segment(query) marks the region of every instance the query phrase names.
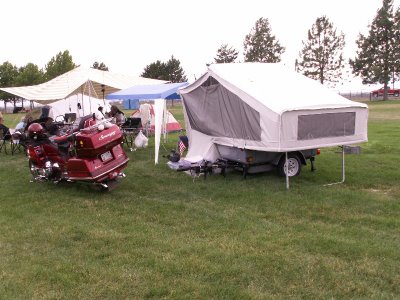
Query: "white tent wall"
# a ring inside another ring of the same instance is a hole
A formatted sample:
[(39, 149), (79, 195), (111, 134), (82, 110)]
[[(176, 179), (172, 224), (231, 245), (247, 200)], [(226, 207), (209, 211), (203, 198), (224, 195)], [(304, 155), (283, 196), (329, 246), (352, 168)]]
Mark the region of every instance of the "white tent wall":
[(189, 143), (189, 149), (186, 156), (189, 158), (200, 157), (196, 161), (203, 159), (205, 159), (209, 161), (213, 161), (217, 160), (220, 156), (218, 150), (215, 145), (215, 139), (209, 136), (205, 135), (200, 132), (193, 130), (189, 130), (190, 134), (188, 135)]
[[(100, 106), (104, 107), (104, 112), (108, 112), (110, 110), (110, 106), (106, 100), (99, 99), (80, 94), (76, 94), (69, 97), (68, 98), (47, 104), (47, 105), (51, 107), (51, 112), (53, 119), (60, 115), (64, 115), (67, 113), (76, 113), (77, 118), (80, 117), (91, 114), (96, 112)], [(79, 110), (78, 103), (80, 107)]]

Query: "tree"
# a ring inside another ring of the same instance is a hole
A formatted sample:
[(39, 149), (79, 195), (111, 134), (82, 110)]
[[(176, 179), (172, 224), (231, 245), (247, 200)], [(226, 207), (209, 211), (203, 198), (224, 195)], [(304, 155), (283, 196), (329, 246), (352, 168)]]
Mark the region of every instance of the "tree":
[(69, 53), (69, 52), (70, 51), (66, 50), (64, 52), (60, 52), (48, 62), (45, 68), (46, 70), (45, 76), (46, 80), (50, 80), (75, 68), (76, 66), (73, 62), (72, 57)]
[(394, 89), (394, 82), (399, 79), (400, 67), (400, 49), (395, 45), (400, 45), (400, 8), (397, 8), (397, 9), (394, 15), (394, 45), (393, 66), (393, 72), (392, 77), (393, 87)]
[(100, 63), (96, 61), (93, 64), (92, 68), (105, 71), (109, 71), (108, 67), (102, 62)]
[(238, 54), (239, 52), (235, 49), (231, 47), (229, 47), (229, 49), (227, 44), (223, 44), (217, 51), (217, 55), (214, 59), (215, 63), (230, 63), (235, 62), (236, 58), (237, 60)]
[(188, 80), (181, 66), (180, 65), (180, 61), (175, 58), (173, 56), (165, 63), (159, 60), (146, 66), (141, 76), (143, 77), (164, 80), (172, 82), (183, 82)]
[(159, 60), (156, 61), (146, 66), (141, 76), (147, 78), (158, 79), (162, 80), (161, 79), (166, 77), (165, 73), (164, 75), (166, 68), (166, 64), (162, 62)]
[[(10, 87), (15, 86), (15, 81), (18, 74), (18, 69), (16, 66), (11, 64), (11, 63), (7, 61), (0, 65), (0, 87)], [(0, 92), (0, 99), (4, 100), (4, 107), (6, 111), (6, 103), (16, 99), (16, 97), (15, 96), (5, 92), (1, 91)]]
[[(15, 79), (14, 85), (17, 86), (23, 86), (36, 85), (44, 82), (44, 74), (42, 70), (38, 68), (38, 66), (32, 63), (28, 63), (26, 66), (22, 67), (19, 68), (18, 73)], [(24, 107), (24, 99), (22, 99), (22, 107)], [(14, 107), (16, 104), (15, 97), (14, 99)]]
[(364, 35), (360, 34), (356, 42), (358, 47), (355, 59), (350, 59), (349, 62), (354, 74), (361, 77), (364, 84), (376, 83), (380, 83), (384, 85), (384, 100), (388, 100), (387, 90), (390, 79), (394, 80), (399, 74), (400, 70), (399, 66), (400, 48), (398, 47), (399, 41), (399, 14), (398, 9), (395, 15), (393, 12), (393, 5), (392, 0), (383, 0), (383, 5), (377, 12), (377, 14), (369, 26), (369, 31), (368, 35)]
[(300, 59), (297, 63), (297, 70), (301, 72), (306, 76), (319, 81), (322, 85), (326, 81), (333, 82), (337, 82), (342, 75), (342, 71), (344, 66), (343, 51), (345, 43), (343, 33), (337, 34), (337, 32), (333, 25), (325, 15), (316, 19), (310, 30), (308, 30), (308, 39), (305, 43), (303, 40), (303, 50), (299, 53)]
[(44, 82), (44, 74), (42, 70), (38, 68), (38, 66), (32, 63), (29, 63), (25, 66), (20, 68), (15, 80), (15, 86), (21, 86), (36, 85)]
[(175, 58), (173, 57), (175, 56), (171, 56), (171, 58), (167, 61), (166, 65), (167, 77), (166, 81), (167, 80), (173, 83), (183, 82), (187, 81), (187, 78), (180, 64), (180, 61)]
[(244, 43), (244, 54), (246, 62), (266, 62), (271, 63), (280, 62), (281, 58), (279, 57), (285, 52), (285, 48), (281, 46), (279, 42), (271, 32), (271, 28), (268, 19), (264, 18), (261, 18), (256, 21), (255, 26), (248, 35), (246, 35)]

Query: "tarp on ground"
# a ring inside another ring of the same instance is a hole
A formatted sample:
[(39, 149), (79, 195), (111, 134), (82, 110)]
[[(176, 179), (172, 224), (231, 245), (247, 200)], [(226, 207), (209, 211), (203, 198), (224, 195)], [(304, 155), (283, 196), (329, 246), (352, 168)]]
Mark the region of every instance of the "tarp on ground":
[(1, 90), (28, 100), (41, 101), (55, 101), (68, 98), (71, 95), (81, 93), (100, 99), (111, 93), (136, 85), (148, 85), (165, 83), (166, 81), (134, 76), (130, 76), (92, 68), (78, 67), (49, 81), (38, 85), (17, 87), (0, 88)]
[(368, 109), (366, 104), (351, 101), (339, 95), (315, 81), (289, 69), (281, 64), (253, 63), (234, 63), (230, 64), (214, 64), (209, 67), (207, 73), (190, 85), (179, 90), (183, 101), (187, 135), (190, 141), (188, 156), (195, 156), (199, 155), (211, 161), (217, 159), (219, 155), (216, 144), (245, 149), (276, 152), (284, 152), (358, 143), (367, 141), (367, 131)]

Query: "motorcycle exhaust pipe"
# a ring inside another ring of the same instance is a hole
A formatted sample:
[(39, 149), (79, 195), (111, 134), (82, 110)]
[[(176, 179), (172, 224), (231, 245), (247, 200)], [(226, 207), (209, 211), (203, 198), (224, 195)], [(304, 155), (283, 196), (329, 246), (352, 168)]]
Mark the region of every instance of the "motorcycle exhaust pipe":
[(110, 187), (108, 185), (104, 183), (100, 183), (100, 186), (105, 189), (108, 189)]

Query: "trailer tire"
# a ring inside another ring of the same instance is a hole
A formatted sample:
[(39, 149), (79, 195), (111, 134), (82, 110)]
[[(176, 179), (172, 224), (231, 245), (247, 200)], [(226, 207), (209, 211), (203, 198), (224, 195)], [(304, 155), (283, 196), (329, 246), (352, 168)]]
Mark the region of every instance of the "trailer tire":
[[(288, 170), (289, 176), (290, 177), (298, 176), (300, 174), (302, 165), (300, 159), (297, 154), (293, 153), (288, 153), (288, 160), (289, 166)], [(285, 177), (286, 175), (286, 158), (283, 154), (277, 166), (278, 170), (278, 174), (281, 176)]]

